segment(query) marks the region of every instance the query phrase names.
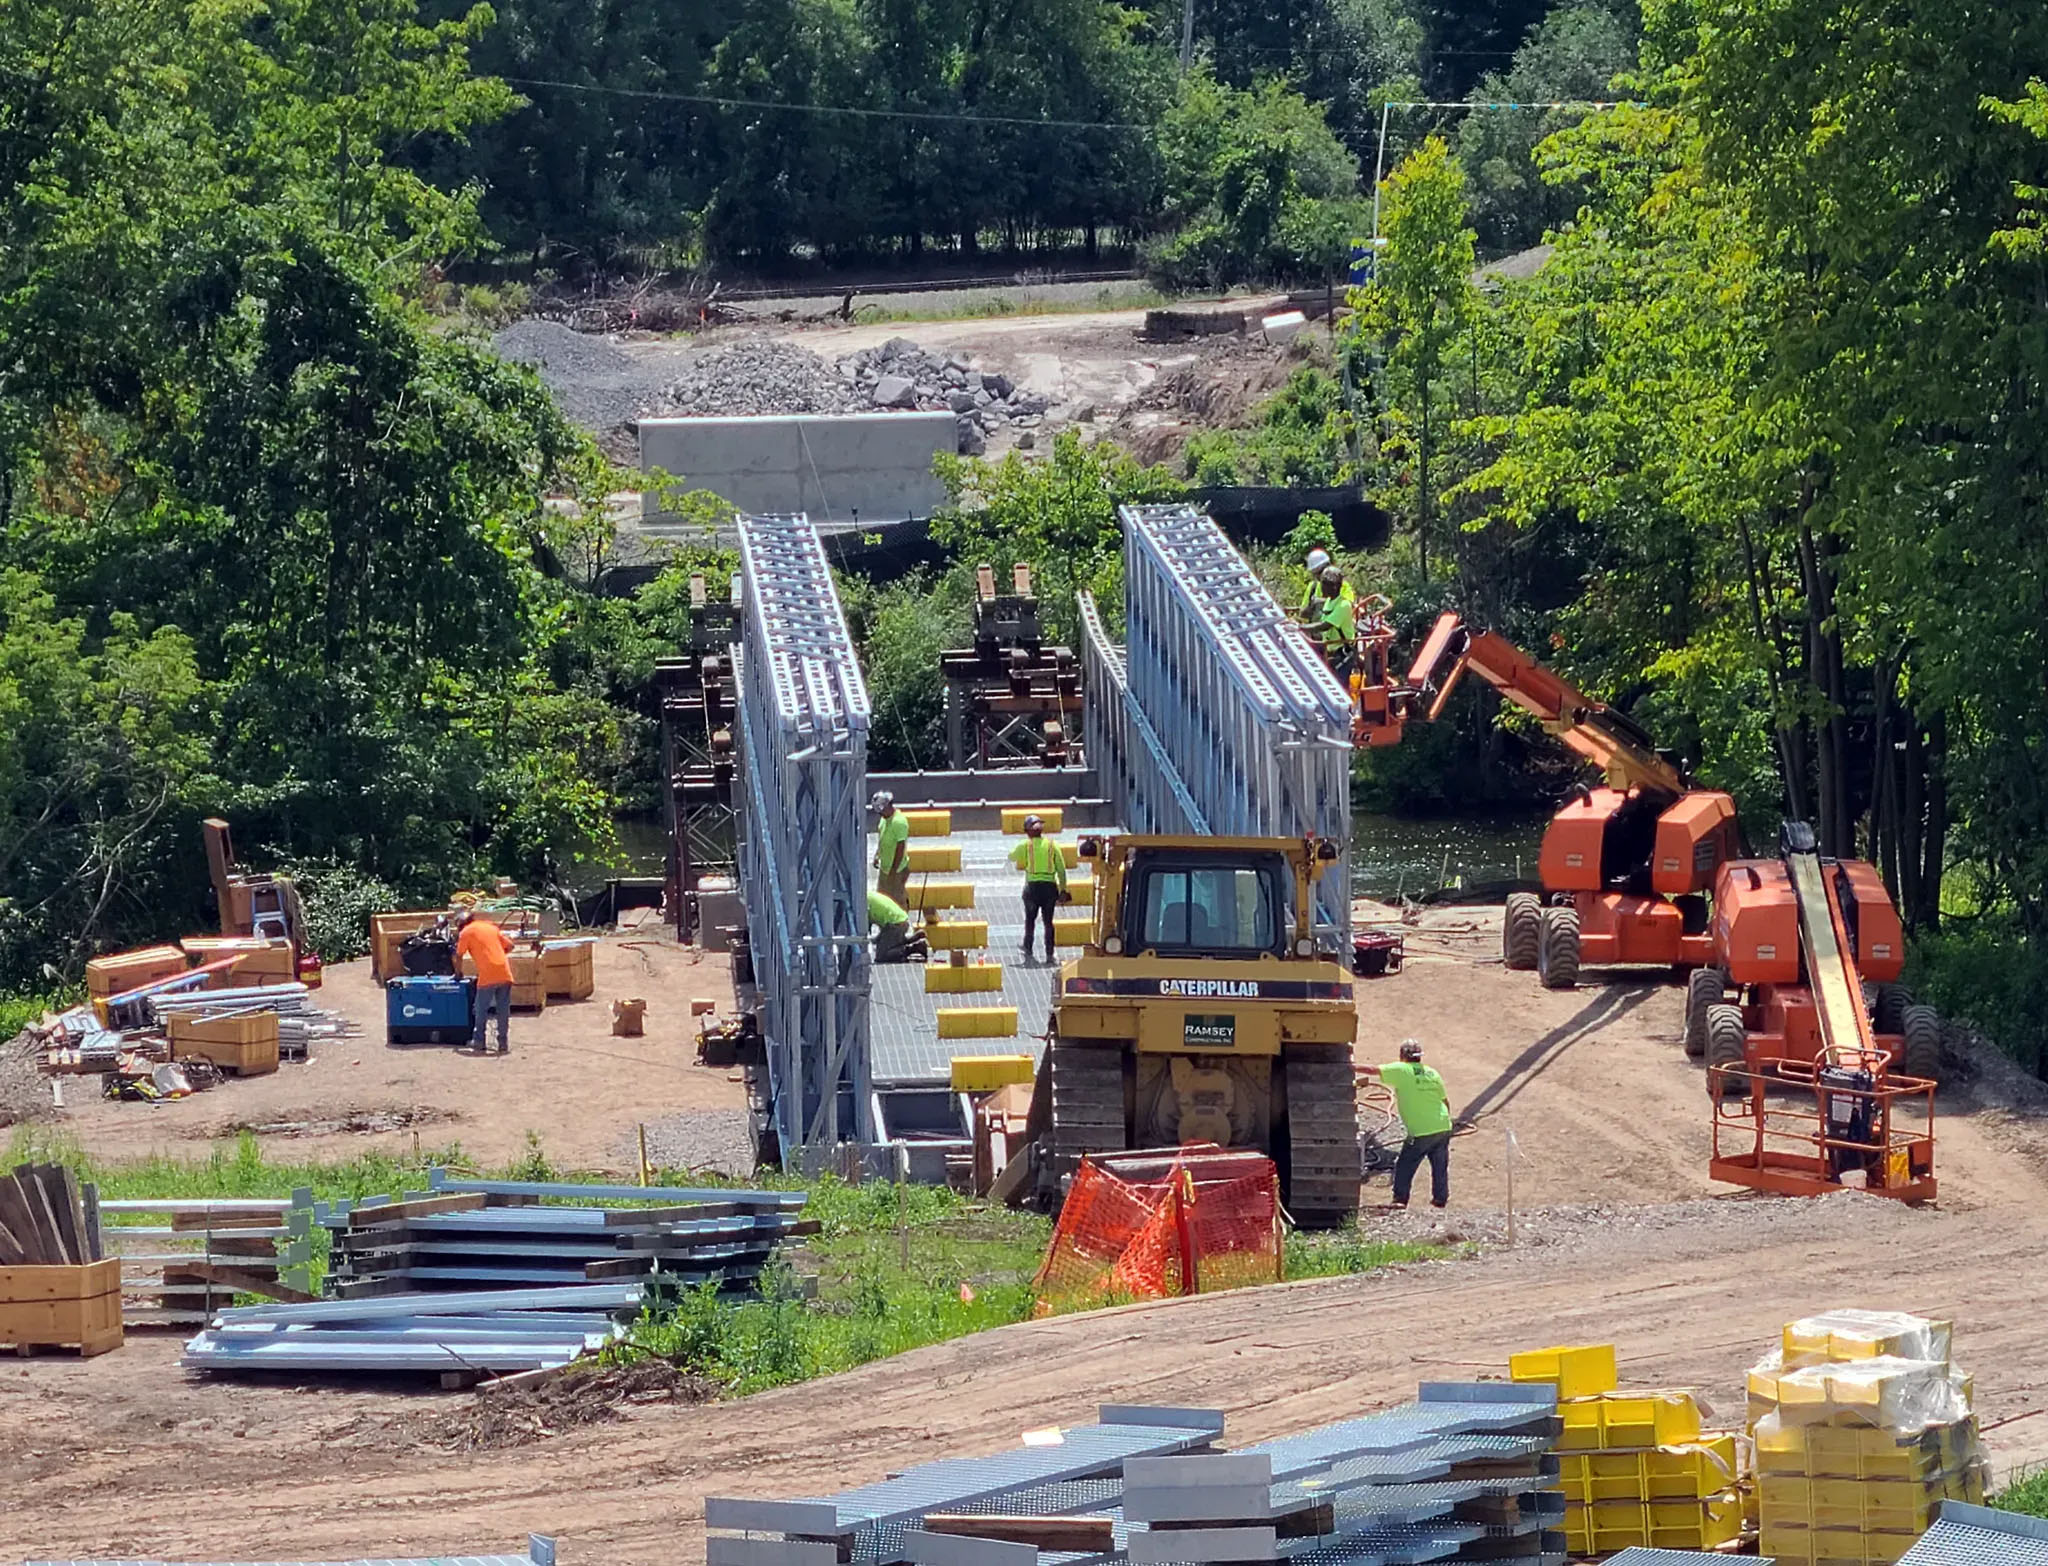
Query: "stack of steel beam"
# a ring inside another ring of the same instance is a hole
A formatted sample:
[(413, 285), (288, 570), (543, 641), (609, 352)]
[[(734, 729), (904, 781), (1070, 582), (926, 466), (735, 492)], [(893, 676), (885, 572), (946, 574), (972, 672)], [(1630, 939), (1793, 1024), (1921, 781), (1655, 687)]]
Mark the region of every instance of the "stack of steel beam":
[(801, 1149), (875, 1139), (866, 1047), (870, 977), (864, 820), (869, 697), (822, 546), (806, 516), (742, 516), (737, 520), (744, 580), (737, 775), (744, 804), (739, 854), (768, 1066), (771, 1119), (783, 1161), (797, 1161)]
[(272, 1304), (222, 1310), (209, 1328), (187, 1342), (180, 1364), (207, 1373), (427, 1373), (455, 1382), (480, 1376), (560, 1367), (609, 1343), (620, 1332), (619, 1319), (638, 1313), (645, 1296), (641, 1284), (621, 1283), (575, 1287), (369, 1299), (324, 1300), (307, 1304)]
[[(431, 1190), (402, 1197), (318, 1204), (315, 1217), (333, 1236), (327, 1291), (341, 1299), (457, 1289), (526, 1288), (657, 1276), (668, 1287), (711, 1285), (733, 1290), (753, 1288), (770, 1256), (784, 1243), (816, 1228), (801, 1217), (803, 1192), (589, 1185), (537, 1182), (462, 1182), (437, 1171)], [(638, 1205), (540, 1205), (573, 1197)]]
[[(1423, 1386), (1417, 1403), (1226, 1454), (1213, 1452), (1221, 1417), (1203, 1410), (1104, 1409), (1100, 1426), (1042, 1434), (1043, 1446), (984, 1460), (957, 1460), (918, 1467), (879, 1486), (801, 1502), (706, 1501), (710, 1566), (895, 1566), (1036, 1566), (1041, 1553), (1069, 1566), (1169, 1566), (1288, 1561), (1310, 1566), (1417, 1566), (1430, 1562), (1521, 1560), (1555, 1566), (1564, 1559), (1555, 1398), (1548, 1389), (1482, 1384)], [(1161, 1428), (1147, 1439), (1127, 1433), (1148, 1424)], [(1087, 1548), (1076, 1548), (1092, 1527), (1100, 1537)]]
[[(1347, 693), (1214, 521), (1191, 505), (1176, 503), (1120, 507), (1126, 534), (1126, 676), (1130, 692), (1205, 820), (1202, 830), (1219, 835), (1321, 837), (1338, 844), (1341, 864), (1318, 884), (1318, 928), (1342, 950), (1349, 952), (1351, 711)], [(1172, 825), (1153, 827), (1140, 813), (1123, 813), (1132, 830), (1180, 830)]]

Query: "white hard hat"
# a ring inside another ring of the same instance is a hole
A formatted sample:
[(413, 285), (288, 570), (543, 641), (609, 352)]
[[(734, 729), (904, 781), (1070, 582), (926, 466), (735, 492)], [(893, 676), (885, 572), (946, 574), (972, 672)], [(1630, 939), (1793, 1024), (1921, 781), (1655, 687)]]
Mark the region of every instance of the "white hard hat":
[(1331, 558), (1327, 551), (1318, 545), (1310, 550), (1306, 558), (1306, 568), (1313, 573), (1318, 573), (1331, 564)]
[(872, 798), (870, 804), (870, 809), (876, 811), (885, 810), (893, 806), (894, 800), (892, 791), (883, 790), (876, 793)]

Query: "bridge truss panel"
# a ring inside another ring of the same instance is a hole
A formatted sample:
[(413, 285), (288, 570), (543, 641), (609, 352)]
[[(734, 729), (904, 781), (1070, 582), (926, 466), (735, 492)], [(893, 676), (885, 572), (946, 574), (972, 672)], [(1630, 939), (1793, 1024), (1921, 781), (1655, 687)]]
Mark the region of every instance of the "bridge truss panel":
[(1175, 503), (1121, 507), (1126, 536), (1126, 644), (1123, 662), (1130, 707), (1148, 723), (1161, 758), (1170, 757), (1184, 791), (1214, 835), (1322, 836), (1339, 844), (1341, 863), (1320, 883), (1316, 921), (1319, 932), (1347, 948), (1350, 930), (1350, 768), (1353, 751), (1348, 694), (1213, 520), (1191, 505)]
[(771, 1110), (784, 1162), (796, 1164), (801, 1149), (876, 1139), (870, 1111), (868, 1003), (871, 981), (866, 904), (865, 793), (871, 705), (817, 531), (803, 515), (742, 515), (738, 523), (743, 583), (739, 681), (740, 866), (770, 1079)]
[(1209, 834), (1211, 830), (1154, 730), (1131, 693), (1123, 650), (1110, 639), (1092, 594), (1084, 590), (1076, 594), (1082, 638), (1083, 747), (1115, 820), (1132, 832)]

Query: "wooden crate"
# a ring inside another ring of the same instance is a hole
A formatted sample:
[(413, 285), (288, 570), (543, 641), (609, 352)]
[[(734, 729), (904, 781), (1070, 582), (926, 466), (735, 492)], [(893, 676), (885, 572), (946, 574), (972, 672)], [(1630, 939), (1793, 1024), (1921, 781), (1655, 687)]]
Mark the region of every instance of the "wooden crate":
[(121, 1305), (121, 1263), (113, 1257), (75, 1266), (0, 1266), (0, 1345), (22, 1348), (45, 1346), (76, 1348), (82, 1356), (92, 1356), (120, 1346), (124, 1342)]
[(540, 954), (540, 978), (549, 998), (577, 1001), (589, 999), (595, 991), (594, 966), (595, 941), (588, 938), (567, 941), (543, 943)]
[(516, 982), (511, 986), (510, 1005), (514, 1011), (544, 1011), (548, 1002), (548, 995), (545, 984), (537, 980), (524, 984)]
[(184, 952), (173, 946), (157, 946), (94, 958), (85, 966), (88, 995), (97, 1000), (123, 993), (187, 970), (190, 964)]
[(276, 939), (265, 942), (260, 949), (251, 950), (237, 957), (233, 966), (215, 979), (215, 988), (248, 988), (294, 982), (297, 976), (295, 951), (289, 940)]
[(400, 949), (408, 936), (432, 927), (442, 916), (440, 911), (374, 913), (371, 918), (371, 956), (373, 981), (381, 983), (404, 972)]
[(277, 1013), (266, 1011), (239, 1016), (212, 1018), (171, 1014), (167, 1024), (173, 1059), (201, 1059), (242, 1076), (268, 1074), (279, 1069), (279, 1023)]

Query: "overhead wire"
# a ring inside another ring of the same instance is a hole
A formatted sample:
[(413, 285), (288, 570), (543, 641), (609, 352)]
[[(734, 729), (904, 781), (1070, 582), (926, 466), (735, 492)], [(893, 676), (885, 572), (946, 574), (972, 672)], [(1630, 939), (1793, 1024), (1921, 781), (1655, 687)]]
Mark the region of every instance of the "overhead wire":
[(944, 123), (1082, 130), (1124, 131), (1150, 133), (1156, 128), (1145, 123), (977, 114), (798, 103), (565, 82), (548, 79), (502, 76), (497, 79), (515, 85), (717, 107)]

